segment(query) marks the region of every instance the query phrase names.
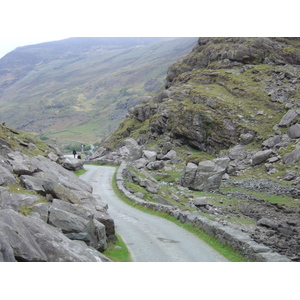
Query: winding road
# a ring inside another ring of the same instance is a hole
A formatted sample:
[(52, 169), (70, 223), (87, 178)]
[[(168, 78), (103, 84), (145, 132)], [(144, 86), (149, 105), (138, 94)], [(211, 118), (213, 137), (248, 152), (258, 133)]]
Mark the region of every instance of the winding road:
[(125, 203), (116, 196), (111, 186), (111, 182), (115, 169), (114, 167), (85, 165), (86, 173), (80, 176), (81, 178), (92, 185), (94, 194), (98, 194), (108, 205), (108, 212), (114, 220), (116, 231), (122, 238), (126, 244), (131, 254), (133, 261), (138, 262), (225, 262), (227, 260), (200, 239), (179, 226), (165, 219), (145, 213), (132, 207)]

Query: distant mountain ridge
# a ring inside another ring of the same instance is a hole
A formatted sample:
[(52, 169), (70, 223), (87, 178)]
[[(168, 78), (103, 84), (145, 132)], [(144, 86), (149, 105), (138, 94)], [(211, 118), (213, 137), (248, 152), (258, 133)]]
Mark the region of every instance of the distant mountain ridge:
[(168, 67), (174, 62), (191, 51), (196, 42), (196, 38), (124, 38), (71, 38), (64, 40), (44, 43), (17, 48), (0, 59), (0, 120), (15, 128), (59, 139), (74, 139), (95, 142), (116, 128), (125, 116), (129, 108), (141, 102), (144, 96), (148, 93), (154, 92), (162, 87)]

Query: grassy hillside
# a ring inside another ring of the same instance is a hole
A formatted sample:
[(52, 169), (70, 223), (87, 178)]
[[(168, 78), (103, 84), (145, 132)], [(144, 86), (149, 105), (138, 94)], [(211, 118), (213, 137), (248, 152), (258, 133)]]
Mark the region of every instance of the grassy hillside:
[(70, 41), (47, 43), (19, 48), (0, 60), (0, 120), (4, 121), (10, 126), (42, 136), (58, 139), (69, 139), (90, 142), (99, 141), (116, 128), (126, 115), (128, 109), (141, 102), (144, 96), (150, 93), (157, 92), (162, 86), (169, 66), (181, 57), (190, 52), (196, 42), (196, 38), (161, 39), (151, 38), (122, 39), (121, 43), (117, 38), (105, 39), (97, 42), (88, 38), (79, 40), (75, 38)]

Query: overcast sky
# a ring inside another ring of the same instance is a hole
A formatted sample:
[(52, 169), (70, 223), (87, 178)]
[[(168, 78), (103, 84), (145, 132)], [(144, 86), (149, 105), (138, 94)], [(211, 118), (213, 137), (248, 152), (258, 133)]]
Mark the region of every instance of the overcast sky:
[(208, 1), (208, 4), (203, 4), (203, 1), (187, 0), (183, 1), (159, 0), (146, 1), (120, 0), (107, 1), (87, 0), (82, 1), (74, 0), (10, 0), (0, 4), (0, 57), (19, 46), (79, 36), (96, 36), (100, 37), (109, 36), (167, 36), (171, 37), (190, 36), (295, 36), (292, 30), (298, 28), (297, 19), (298, 21), (297, 11), (290, 0), (284, 1), (284, 6), (278, 2), (273, 2), (271, 6), (261, 1), (253, 0), (246, 5), (241, 5), (241, 1), (223, 0)]

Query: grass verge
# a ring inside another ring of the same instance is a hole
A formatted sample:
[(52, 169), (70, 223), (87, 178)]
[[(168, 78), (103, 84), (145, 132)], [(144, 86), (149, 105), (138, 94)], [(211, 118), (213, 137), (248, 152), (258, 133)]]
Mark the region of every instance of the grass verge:
[(88, 171), (84, 169), (80, 169), (75, 171), (74, 170), (74, 174), (79, 177)]
[(116, 234), (116, 235), (118, 239), (115, 243), (108, 243), (107, 248), (103, 253), (106, 256), (115, 262), (132, 262), (131, 256), (126, 245), (118, 234)]

